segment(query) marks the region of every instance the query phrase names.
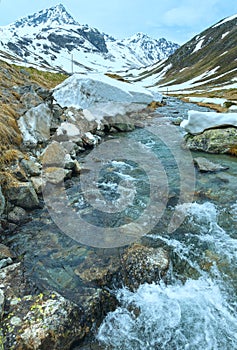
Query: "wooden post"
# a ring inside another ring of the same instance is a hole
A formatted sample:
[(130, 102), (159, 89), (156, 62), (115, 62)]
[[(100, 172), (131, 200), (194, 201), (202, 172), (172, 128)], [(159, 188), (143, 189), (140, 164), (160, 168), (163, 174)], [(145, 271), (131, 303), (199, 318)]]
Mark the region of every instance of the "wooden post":
[(71, 54), (71, 71), (73, 75), (73, 54)]

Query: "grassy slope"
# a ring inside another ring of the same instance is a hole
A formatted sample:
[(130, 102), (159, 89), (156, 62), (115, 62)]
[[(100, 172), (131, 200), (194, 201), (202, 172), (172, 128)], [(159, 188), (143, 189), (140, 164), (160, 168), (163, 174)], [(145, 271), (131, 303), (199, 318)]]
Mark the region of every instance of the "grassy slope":
[(4, 167), (18, 156), (17, 149), (21, 142), (21, 135), (17, 123), (17, 119), (19, 118), (20, 96), (13, 88), (15, 86), (22, 86), (34, 83), (38, 85), (49, 89), (54, 87), (65, 79), (67, 76), (57, 73), (53, 73), (38, 71), (32, 68), (23, 68), (0, 61), (0, 79), (1, 83), (0, 92), (0, 169), (3, 169)]

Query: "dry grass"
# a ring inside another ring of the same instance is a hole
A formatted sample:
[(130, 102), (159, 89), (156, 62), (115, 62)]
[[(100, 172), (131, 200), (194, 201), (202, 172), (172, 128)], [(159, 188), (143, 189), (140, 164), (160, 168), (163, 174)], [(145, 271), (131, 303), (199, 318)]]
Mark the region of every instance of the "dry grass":
[(154, 110), (158, 108), (158, 107), (162, 107), (164, 104), (164, 103), (156, 101), (152, 101), (149, 105), (148, 103), (148, 108), (151, 108), (149, 109)]
[(237, 145), (235, 146), (233, 146), (229, 149), (228, 154), (235, 156), (237, 156)]
[(127, 80), (126, 80), (121, 76), (117, 74), (111, 73), (105, 73), (105, 75), (109, 77), (117, 80), (120, 81), (128, 83), (131, 83)]
[(20, 94), (15, 91), (13, 87), (29, 85), (33, 83), (45, 88), (50, 89), (54, 87), (66, 79), (67, 75), (59, 73), (55, 73), (40, 71), (33, 68), (25, 68), (14, 65), (12, 65), (0, 60), (0, 80), (1, 84), (0, 91), (0, 169), (4, 169), (7, 165), (14, 161), (19, 154), (17, 150), (19, 147), (22, 141), (21, 133), (18, 127), (17, 120), (20, 116), (19, 112), (20, 102)]

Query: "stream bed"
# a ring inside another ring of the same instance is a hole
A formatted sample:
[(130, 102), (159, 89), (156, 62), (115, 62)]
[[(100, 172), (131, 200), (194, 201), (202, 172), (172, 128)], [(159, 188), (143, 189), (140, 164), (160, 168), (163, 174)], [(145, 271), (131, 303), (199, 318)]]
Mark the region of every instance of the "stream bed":
[[(80, 215), (89, 226), (81, 226), (81, 221), (76, 223), (80, 232), (84, 230), (84, 234), (76, 237), (59, 228), (52, 219), (52, 209), (45, 207), (34, 212), (34, 220), (25, 224), (13, 235), (7, 238), (8, 242), (17, 254), (22, 257), (28, 277), (35, 282), (38, 288), (55, 290), (76, 303), (81, 303), (81, 295), (88, 295), (94, 286), (86, 284), (76, 272), (91, 253), (101, 255), (119, 251), (126, 241), (117, 239), (106, 241), (103, 235), (108, 227), (119, 231), (120, 227), (135, 222), (141, 225), (151, 219), (143, 236), (135, 232), (131, 242), (141, 240), (145, 245), (163, 248), (169, 252), (170, 261), (168, 273), (165, 278), (150, 284), (142, 284), (135, 292), (122, 287), (113, 289), (119, 305), (105, 317), (99, 328), (95, 333), (95, 344), (84, 348), (97, 349), (99, 343), (101, 349), (134, 350), (230, 350), (237, 349), (237, 239), (237, 159), (229, 156), (198, 153), (188, 154), (188, 158), (201, 156), (227, 167), (227, 170), (213, 173), (200, 173), (185, 160), (185, 153), (178, 153), (175, 148), (183, 134), (178, 126), (172, 126), (180, 136), (171, 143), (169, 118), (186, 117), (189, 109), (208, 110), (193, 104), (184, 103), (174, 98), (167, 98), (167, 105), (157, 110), (163, 117), (154, 118), (147, 126), (128, 133), (118, 133), (106, 139), (103, 143), (109, 145), (109, 155), (96, 151), (88, 163), (88, 154), (83, 155), (77, 160), (88, 169), (84, 176), (84, 187), (79, 177), (66, 182), (67, 207), (76, 215)], [(92, 180), (90, 167), (91, 161), (99, 156), (98, 167), (104, 156), (103, 167), (98, 171), (94, 172), (96, 185), (99, 190), (99, 199), (92, 198), (97, 207), (91, 204), (90, 200), (94, 195), (87, 182)], [(151, 192), (159, 192), (159, 202), (156, 220), (150, 217), (147, 208), (153, 210), (156, 197)], [(94, 235), (102, 236), (91, 241), (91, 248), (87, 243), (86, 229), (95, 228)], [(173, 219), (176, 208), (176, 215), (180, 221), (172, 231), (169, 227), (169, 221)], [(55, 193), (55, 201), (63, 200)], [(183, 191), (189, 192), (187, 196), (183, 195)], [(110, 207), (109, 212), (102, 209)], [(118, 140), (117, 147), (113, 142)]]

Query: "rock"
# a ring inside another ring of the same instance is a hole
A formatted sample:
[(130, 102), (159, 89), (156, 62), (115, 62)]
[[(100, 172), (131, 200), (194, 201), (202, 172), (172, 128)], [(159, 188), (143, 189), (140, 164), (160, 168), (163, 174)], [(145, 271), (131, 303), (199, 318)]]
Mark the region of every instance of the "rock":
[(26, 92), (21, 96), (20, 101), (22, 103), (26, 110), (28, 110), (42, 103), (42, 99), (34, 92)]
[(38, 177), (32, 177), (31, 180), (33, 186), (37, 194), (41, 194), (46, 184), (45, 178), (44, 180), (42, 176)]
[(0, 217), (1, 217), (4, 211), (5, 207), (5, 196), (4, 198), (1, 188), (1, 184), (0, 187)]
[(5, 267), (9, 265), (10, 263), (11, 265), (13, 261), (12, 260), (9, 256), (8, 258), (0, 260), (0, 270)]
[(74, 272), (86, 283), (95, 283), (101, 286), (111, 288), (125, 286), (134, 291), (141, 283), (150, 283), (158, 281), (162, 275), (164, 275), (168, 268), (169, 264), (169, 259), (168, 254), (163, 248), (152, 248), (144, 246), (140, 244), (135, 244), (124, 250), (120, 257), (118, 253), (99, 257), (95, 254), (91, 253), (85, 260)]
[(81, 143), (82, 141), (81, 137), (81, 133), (78, 127), (72, 123), (64, 122), (58, 128), (56, 132), (57, 138), (55, 135), (56, 139), (56, 140), (67, 141), (71, 141), (77, 143)]
[[(74, 348), (75, 343), (79, 344), (90, 331), (94, 327), (101, 322), (105, 313), (114, 310), (115, 305), (113, 303), (114, 297), (109, 296), (109, 293), (95, 288), (87, 288), (81, 296), (81, 303), (78, 305), (70, 301), (56, 292), (45, 292), (29, 294), (30, 287), (25, 279), (24, 268), (21, 263), (17, 263), (8, 266), (0, 270), (0, 307), (2, 311), (0, 342), (3, 349), (47, 350), (69, 350)], [(7, 300), (7, 308), (5, 308), (4, 300)]]
[[(4, 304), (5, 300), (4, 293), (2, 289), (0, 289), (0, 321), (1, 321), (4, 308)], [(1, 333), (0, 336), (0, 346), (2, 345), (1, 342)]]
[(129, 287), (132, 290), (138, 288), (140, 284), (146, 283), (150, 283), (158, 281), (161, 277), (168, 270), (169, 264), (169, 257), (167, 252), (162, 248), (154, 248), (146, 247), (139, 244), (135, 244), (126, 250), (128, 251), (123, 254), (122, 259), (122, 264), (124, 272), (124, 277), (123, 281), (124, 285)]
[(30, 299), (27, 313), (25, 312), (24, 317), (14, 316), (10, 319), (10, 322), (13, 327), (14, 331), (17, 336), (15, 342), (17, 346), (16, 348), (29, 349), (56, 350), (65, 349), (69, 349), (73, 341), (84, 337), (87, 329), (81, 322), (82, 310), (77, 306), (56, 293), (52, 293), (50, 297), (46, 298), (41, 294)]
[(8, 258), (12, 258), (13, 256), (13, 255), (9, 248), (5, 245), (0, 243), (0, 260), (3, 259)]
[[(75, 143), (71, 141), (65, 141), (67, 142), (62, 142), (60, 143), (64, 148), (66, 151), (66, 153), (70, 154), (70, 156), (74, 159), (75, 159), (77, 155), (80, 151), (80, 147)], [(81, 145), (83, 145), (82, 139), (81, 141)]]
[(203, 133), (195, 136), (191, 135), (187, 135), (185, 138), (186, 144), (189, 149), (193, 151), (202, 151), (210, 153), (230, 154), (237, 155), (237, 128), (224, 128), (222, 129), (212, 129), (204, 131)]
[(66, 159), (65, 159), (67, 154), (65, 149), (63, 146), (63, 145), (56, 141), (53, 141), (53, 142), (49, 144), (45, 150), (43, 152), (40, 158), (44, 167), (46, 166), (53, 167), (59, 167), (63, 168), (65, 167)]
[(41, 143), (47, 141), (50, 137), (51, 114), (51, 111), (47, 105), (43, 103), (36, 107), (30, 109), (18, 120), (18, 124), (23, 137), (23, 141), (26, 143), (28, 142), (34, 144)]
[(204, 132), (205, 130), (219, 127), (228, 126), (236, 126), (237, 128), (237, 113), (226, 113), (206, 112), (202, 112), (191, 110), (189, 111), (188, 112), (188, 120), (185, 120), (181, 122), (180, 126), (184, 128), (187, 132), (193, 135), (195, 135)]
[(44, 100), (49, 100), (51, 98), (52, 94), (52, 92), (47, 89), (46, 89), (42, 87), (38, 87), (36, 90), (37, 95)]
[(14, 209), (8, 213), (8, 221), (12, 222), (16, 224), (18, 224), (24, 222), (27, 217), (27, 213), (26, 212), (23, 208), (19, 207), (14, 207)]
[(41, 174), (40, 165), (34, 161), (30, 160), (22, 159), (20, 163), (20, 164), (28, 175), (31, 176), (39, 176)]
[(27, 182), (28, 180), (27, 174), (25, 173), (24, 169), (22, 169), (18, 163), (17, 164), (11, 167), (11, 172), (14, 177), (18, 180), (23, 182)]
[(194, 159), (194, 163), (197, 167), (200, 172), (215, 172), (223, 170), (227, 170), (229, 168), (216, 163), (214, 163), (203, 157), (197, 157), (195, 158)]
[(233, 106), (236, 106), (236, 103), (232, 101), (227, 100), (227, 102), (226, 100), (223, 104), (223, 107), (228, 108), (228, 109)]
[(6, 191), (5, 195), (8, 200), (13, 204), (22, 208), (27, 209), (31, 209), (38, 208), (39, 206), (39, 201), (36, 193), (31, 183), (28, 182), (24, 183), (17, 181), (15, 181), (11, 183), (11, 185)]
[(94, 135), (90, 132), (86, 132), (82, 137), (83, 143), (90, 147), (93, 147), (98, 144), (101, 138), (99, 136), (95, 135)]
[(74, 162), (74, 167), (73, 171), (77, 174), (81, 173), (82, 168), (81, 167), (79, 162), (75, 159)]
[(63, 179), (69, 178), (72, 173), (71, 171), (66, 169), (55, 167), (47, 167), (44, 171), (44, 179), (49, 182), (53, 184), (59, 184), (63, 182), (65, 180)]
[(65, 159), (65, 164), (64, 168), (66, 169), (70, 169), (69, 170), (74, 168), (75, 166), (75, 161), (71, 158), (70, 154), (66, 154)]
[(135, 128), (135, 126), (133, 122), (129, 117), (125, 115), (126, 116), (119, 116), (113, 117), (115, 118), (109, 117), (105, 118), (111, 128), (115, 128), (117, 130), (122, 132), (126, 132), (133, 131)]
[(181, 117), (177, 117), (179, 118), (171, 118), (172, 125), (173, 124), (177, 126), (178, 126), (183, 122), (183, 118)]

